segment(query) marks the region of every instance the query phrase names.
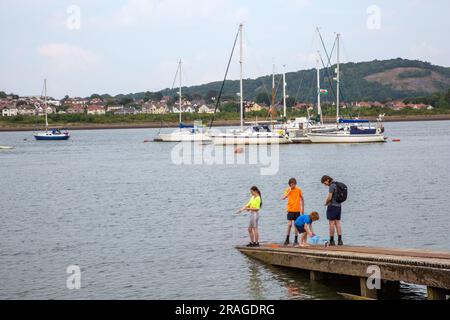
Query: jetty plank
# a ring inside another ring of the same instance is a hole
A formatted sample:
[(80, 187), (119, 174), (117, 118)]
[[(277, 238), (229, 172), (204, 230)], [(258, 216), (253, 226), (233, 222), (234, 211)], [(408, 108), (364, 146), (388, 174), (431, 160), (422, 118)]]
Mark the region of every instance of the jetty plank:
[[(312, 246), (305, 248), (286, 247), (276, 244), (265, 244), (258, 248), (236, 247), (239, 251), (248, 256), (272, 265), (308, 270), (313, 272), (313, 278), (321, 273), (343, 275), (361, 278), (360, 283), (365, 285), (365, 280), (372, 275), (367, 269), (372, 266), (379, 266), (382, 280), (397, 282), (402, 281), (408, 283), (428, 286), (432, 297), (442, 297), (442, 289), (446, 292), (450, 289), (450, 253), (424, 250), (345, 246), (339, 247), (330, 247)], [(361, 286), (361, 295), (370, 298), (376, 298), (376, 291), (367, 290)], [(441, 289), (440, 294), (436, 294), (436, 288)]]

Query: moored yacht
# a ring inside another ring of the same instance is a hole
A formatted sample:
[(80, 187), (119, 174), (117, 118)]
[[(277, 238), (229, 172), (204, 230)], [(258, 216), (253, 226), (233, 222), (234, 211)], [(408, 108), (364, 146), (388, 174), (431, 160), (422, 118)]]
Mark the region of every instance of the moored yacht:
[(240, 43), (240, 94), (239, 92), (240, 100), (240, 129), (234, 130), (224, 133), (211, 134), (211, 137), (215, 145), (241, 145), (256, 144), (260, 145), (263, 144), (285, 144), (290, 142), (288, 137), (284, 132), (273, 132), (268, 125), (254, 125), (245, 129), (243, 120), (244, 116), (243, 74), (243, 26), (242, 23), (239, 27)]
[(153, 140), (156, 142), (190, 142), (188, 141), (197, 142), (210, 142), (211, 138), (203, 130), (203, 126), (195, 122), (193, 126), (183, 124), (182, 121), (182, 62), (180, 59), (175, 80), (178, 74), (179, 76), (179, 93), (178, 91), (179, 99), (179, 129), (174, 131), (170, 133), (161, 133)]
[(35, 131), (34, 136), (36, 140), (67, 140), (71, 137), (67, 129), (60, 129), (56, 128), (52, 129), (49, 129), (48, 121), (47, 108), (48, 107), (47, 102), (47, 83), (45, 78), (44, 83), (44, 98), (45, 120), (45, 131), (36, 132)]

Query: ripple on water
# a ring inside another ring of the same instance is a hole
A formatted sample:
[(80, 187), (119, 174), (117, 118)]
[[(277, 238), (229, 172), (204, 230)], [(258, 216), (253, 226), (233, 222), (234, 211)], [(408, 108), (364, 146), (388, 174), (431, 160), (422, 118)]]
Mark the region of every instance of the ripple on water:
[[(17, 149), (7, 153), (0, 153), (2, 185), (2, 205), (0, 231), (0, 278), (2, 282), (0, 298), (9, 299), (110, 299), (340, 299), (336, 291), (357, 292), (355, 285), (347, 281), (332, 281), (324, 283), (311, 283), (307, 274), (294, 270), (267, 266), (247, 258), (234, 249), (235, 244), (247, 242), (248, 215), (234, 215), (235, 210), (249, 199), (249, 186), (256, 185), (262, 190), (264, 204), (260, 220), (261, 238), (265, 241), (282, 241), (285, 231), (285, 203), (279, 200), (290, 176), (297, 177), (304, 192), (307, 211), (317, 210), (324, 216), (323, 202), (327, 190), (319, 183), (322, 174), (330, 174), (350, 187), (349, 201), (344, 205), (343, 220), (346, 243), (357, 245), (393, 246), (450, 250), (447, 238), (450, 219), (448, 215), (450, 146), (450, 127), (447, 122), (386, 123), (388, 134), (402, 139), (400, 144), (341, 146), (300, 145), (280, 146), (280, 169), (276, 176), (261, 176), (258, 166), (176, 166), (170, 161), (171, 144), (142, 144), (142, 140), (155, 134), (156, 130), (127, 130), (75, 131), (71, 141), (59, 144), (23, 141), (29, 132), (0, 132), (0, 143), (15, 145)], [(82, 268), (82, 290), (72, 291), (66, 289), (66, 267), (74, 263)], [(426, 293), (423, 287), (402, 284), (397, 298), (424, 299)], [(316, 233), (326, 236), (327, 232), (326, 220), (315, 225)], [(417, 221), (427, 221), (426, 233)]]

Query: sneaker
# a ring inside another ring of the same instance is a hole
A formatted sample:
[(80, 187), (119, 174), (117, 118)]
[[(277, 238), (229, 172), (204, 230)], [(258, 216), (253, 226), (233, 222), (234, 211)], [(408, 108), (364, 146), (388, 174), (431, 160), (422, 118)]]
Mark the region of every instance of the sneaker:
[(344, 245), (342, 240), (338, 240), (338, 246), (343, 246)]
[(293, 245), (294, 247), (298, 247), (299, 245), (298, 241), (294, 241)]
[(287, 240), (284, 242), (284, 246), (288, 246), (289, 244), (289, 240)]
[(256, 242), (252, 244), (254, 245), (252, 246), (256, 247), (260, 247), (260, 246), (259, 242)]
[(336, 245), (334, 240), (330, 240), (329, 242), (329, 246), (336, 246)]
[(253, 243), (249, 243), (249, 245), (248, 243), (246, 247), (254, 247), (254, 244)]

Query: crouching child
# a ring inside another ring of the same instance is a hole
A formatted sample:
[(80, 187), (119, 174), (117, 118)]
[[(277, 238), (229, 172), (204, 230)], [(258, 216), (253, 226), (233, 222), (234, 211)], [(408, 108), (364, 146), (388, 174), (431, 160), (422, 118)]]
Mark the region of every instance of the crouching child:
[(303, 247), (309, 246), (307, 242), (308, 236), (312, 238), (313, 237), (315, 236), (312, 226), (313, 221), (318, 221), (320, 218), (318, 213), (316, 212), (312, 212), (311, 214), (307, 215), (300, 216), (295, 222), (295, 226), (301, 236), (300, 242), (300, 246)]

